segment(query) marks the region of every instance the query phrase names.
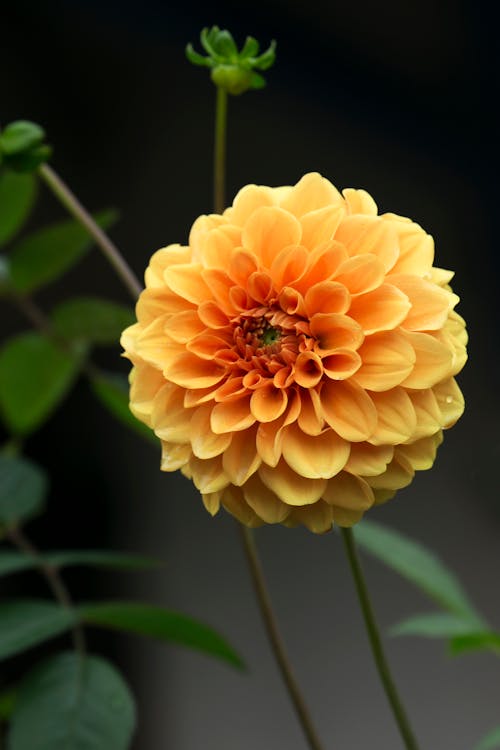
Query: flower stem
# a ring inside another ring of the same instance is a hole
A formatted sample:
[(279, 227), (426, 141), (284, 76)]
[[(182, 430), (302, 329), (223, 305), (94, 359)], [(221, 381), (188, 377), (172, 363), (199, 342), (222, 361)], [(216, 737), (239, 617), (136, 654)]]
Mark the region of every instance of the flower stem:
[[(37, 549), (25, 535), (23, 531), (17, 527), (13, 527), (8, 530), (7, 535), (11, 542), (21, 551), (35, 560), (38, 568), (45, 578), (55, 598), (64, 608), (73, 609), (73, 602), (69, 593), (57, 569), (44, 560)], [(77, 623), (73, 626), (72, 633), (74, 648), (80, 656), (84, 656), (86, 651), (86, 644), (84, 631), (81, 625)]]
[(272, 649), (297, 715), (298, 719), (301, 724), (311, 750), (322, 750), (321, 744), (312, 722), (310, 715), (291, 667), (277, 624), (273, 610), (262, 567), (258, 554), (253, 535), (252, 530), (242, 524), (238, 524), (240, 529), (244, 548), (249, 566), (256, 595)]
[(225, 183), (226, 161), (226, 141), (227, 119), (227, 93), (222, 87), (217, 87), (216, 94), (215, 129), (214, 158), (214, 209), (216, 213), (222, 213), (225, 207)]
[(408, 750), (418, 750), (418, 746), (389, 668), (384, 652), (380, 635), (362, 569), (357, 552), (353, 533), (351, 528), (341, 528), (341, 532), (359, 600), (364, 620), (375, 663), (383, 686), (405, 745)]
[(142, 290), (141, 284), (115, 245), (98, 225), (90, 214), (66, 184), (48, 164), (42, 164), (38, 169), (38, 173), (69, 213), (87, 230), (117, 273), (135, 301)]

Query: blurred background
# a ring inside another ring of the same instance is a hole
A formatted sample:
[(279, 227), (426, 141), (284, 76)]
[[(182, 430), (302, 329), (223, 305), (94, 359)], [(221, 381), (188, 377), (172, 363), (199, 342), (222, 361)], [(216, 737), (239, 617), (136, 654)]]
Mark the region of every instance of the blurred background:
[[(500, 514), (496, 472), (500, 456), (498, 376), (497, 143), (498, 51), (493, 9), (472, 0), (284, 2), (251, 3), (90, 0), (2, 4), (0, 55), (0, 122), (29, 118), (44, 125), (54, 149), (53, 164), (89, 208), (117, 207), (122, 218), (111, 235), (140, 276), (153, 250), (172, 242), (186, 242), (190, 225), (199, 214), (210, 212), (214, 92), (205, 70), (189, 66), (183, 54), (187, 41), (197, 44), (201, 27), (214, 24), (230, 29), (240, 45), (250, 33), (265, 47), (277, 38), (277, 65), (267, 73), (268, 88), (230, 99), (228, 198), (246, 183), (293, 184), (307, 171), (318, 170), (339, 187), (365, 187), (382, 210), (411, 216), (436, 237), (437, 265), (457, 271), (454, 286), (471, 335), (470, 362), (458, 380), (468, 402), (465, 415), (445, 439), (433, 471), (420, 473), (412, 485), (371, 516), (431, 546), (457, 572), (478, 608), (500, 628), (499, 566)], [(139, 702), (140, 721), (134, 750), (206, 750), (302, 749), (306, 746), (276, 671), (259, 617), (234, 522), (226, 515), (210, 519), (193, 487), (179, 475), (160, 474), (158, 452), (111, 420), (81, 381), (46, 427), (28, 442), (27, 455), (47, 465), (53, 482), (49, 514), (32, 525), (32, 536), (43, 547), (110, 546), (159, 557), (167, 563), (161, 571), (127, 575), (72, 572), (68, 579), (76, 596), (93, 599), (107, 595), (145, 599), (198, 616), (224, 633), (250, 666), (244, 675), (194, 652), (118, 637), (91, 636), (93, 648), (114, 657), (125, 671)], [(401, 745), (374, 670), (339, 537), (270, 527), (257, 535), (283, 634), (321, 736), (329, 748), (397, 750)], [(468, 750), (500, 718), (500, 667), (489, 655), (471, 654), (452, 660), (440, 642), (404, 638), (388, 640), (389, 657), (423, 749)], [(94, 293), (128, 303), (126, 293), (96, 249), (63, 279), (37, 296), (44, 309), (75, 294)], [(417, 591), (381, 565), (365, 558), (368, 580), (382, 628), (431, 607)], [(43, 191), (31, 225), (62, 218), (62, 209)], [(25, 321), (2, 302), (0, 322), (2, 336), (25, 329)], [(128, 371), (118, 349), (99, 353), (99, 362), (109, 369)], [(44, 591), (33, 576), (10, 582), (3, 591)]]

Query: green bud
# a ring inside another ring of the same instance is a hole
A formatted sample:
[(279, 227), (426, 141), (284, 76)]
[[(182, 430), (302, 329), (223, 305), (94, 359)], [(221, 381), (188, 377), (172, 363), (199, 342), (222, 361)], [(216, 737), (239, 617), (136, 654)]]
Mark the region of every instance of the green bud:
[(28, 121), (17, 121), (8, 125), (0, 134), (0, 148), (4, 155), (8, 156), (18, 154), (41, 144), (45, 137), (45, 133), (43, 129), (35, 123)]
[(49, 159), (52, 153), (51, 147), (43, 142), (45, 138), (45, 132), (41, 126), (29, 121), (16, 121), (6, 126), (0, 133), (0, 163), (15, 171), (22, 172), (32, 172)]
[(208, 54), (204, 56), (196, 52), (191, 44), (186, 45), (186, 58), (194, 65), (211, 68), (211, 78), (215, 85), (233, 95), (239, 95), (250, 89), (260, 89), (266, 85), (265, 79), (255, 71), (260, 70), (266, 70), (274, 63), (276, 44), (274, 40), (268, 49), (259, 56), (259, 42), (252, 37), (248, 36), (243, 47), (239, 52), (230, 31), (214, 26), (209, 29), (204, 27), (200, 35), (201, 45)]

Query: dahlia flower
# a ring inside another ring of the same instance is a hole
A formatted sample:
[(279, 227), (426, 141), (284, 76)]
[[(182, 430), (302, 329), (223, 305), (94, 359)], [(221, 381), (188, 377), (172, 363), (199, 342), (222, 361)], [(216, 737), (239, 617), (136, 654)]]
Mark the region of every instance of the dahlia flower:
[(146, 286), (137, 303), (137, 322), (122, 334), (125, 355), (132, 361), (130, 407), (135, 416), (153, 429), (162, 444), (162, 470), (180, 470), (193, 481), (211, 515), (222, 506), (248, 527), (266, 523), (301, 524), (320, 534), (334, 525), (351, 526), (373, 505), (384, 502), (412, 481), (415, 471), (432, 467), (443, 430), (453, 425), (463, 412), (463, 398), (454, 378), (466, 361), (465, 321), (453, 310), (458, 300), (448, 285), (453, 273), (433, 266), (434, 239), (412, 220), (390, 213), (379, 215), (373, 198), (364, 190), (346, 189), (341, 193), (321, 175), (312, 172), (292, 187), (245, 186), (222, 215), (203, 215), (194, 222), (187, 246), (170, 245), (153, 254), (145, 275)]

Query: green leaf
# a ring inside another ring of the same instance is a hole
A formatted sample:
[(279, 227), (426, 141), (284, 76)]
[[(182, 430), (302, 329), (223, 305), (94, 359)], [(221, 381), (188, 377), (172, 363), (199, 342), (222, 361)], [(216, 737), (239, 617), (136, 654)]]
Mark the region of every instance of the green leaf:
[[(22, 293), (30, 293), (46, 284), (59, 278), (83, 257), (92, 245), (93, 241), (86, 229), (77, 222), (72, 220), (67, 220), (44, 228), (24, 238), (14, 247), (10, 257), (10, 266), (12, 282), (16, 290)], [(97, 214), (94, 218), (101, 227), (105, 229), (112, 225), (117, 219), (116, 211), (108, 210)]]
[(262, 76), (257, 73), (253, 72), (251, 78), (251, 88), (254, 89), (258, 90), (263, 88), (267, 86), (266, 81)]
[(72, 340), (81, 340), (96, 344), (109, 344), (118, 343), (120, 336), (124, 329), (132, 324), (135, 320), (133, 312), (127, 307), (109, 301), (105, 299), (83, 297), (70, 300), (59, 305), (53, 310), (51, 317), (55, 332), (64, 339)]
[(4, 659), (33, 647), (66, 631), (72, 627), (77, 620), (75, 611), (53, 602), (41, 600), (17, 600), (0, 604), (0, 659)]
[(500, 750), (500, 726), (494, 729), (487, 735), (475, 746), (474, 750)]
[(240, 59), (250, 58), (258, 55), (260, 45), (258, 41), (254, 38), (248, 35), (243, 46), (239, 55)]
[(129, 405), (129, 386), (126, 377), (115, 373), (100, 373), (98, 377), (93, 378), (91, 382), (92, 389), (95, 395), (112, 415), (118, 420), (158, 447), (159, 443), (158, 439), (153, 432), (145, 425), (137, 420), (130, 410)]
[(187, 58), (192, 64), (200, 66), (208, 67), (212, 67), (214, 63), (210, 57), (205, 57), (196, 52), (193, 47), (191, 43), (186, 45), (185, 53)]
[(47, 161), (52, 156), (52, 147), (46, 144), (39, 144), (26, 151), (10, 156), (5, 159), (7, 167), (17, 172), (26, 173), (33, 172), (39, 166)]
[(18, 693), (17, 689), (15, 687), (11, 687), (2, 691), (0, 694), (0, 721), (5, 721), (9, 719), (13, 713)]
[(500, 653), (500, 633), (487, 631), (461, 635), (453, 637), (449, 645), (451, 655), (456, 656), (467, 652), (484, 650), (488, 651), (492, 651), (498, 654)]
[(49, 659), (41, 664), (26, 678), (21, 687), (9, 731), (8, 744), (9, 750), (128, 750), (135, 727), (136, 713), (133, 698), (128, 687), (122, 677), (113, 666), (101, 658), (93, 656), (83, 657), (73, 653), (63, 653)]
[(441, 606), (453, 613), (465, 615), (481, 629), (488, 628), (483, 619), (476, 611), (455, 575), (449, 571), (434, 553), (402, 534), (372, 521), (364, 520), (353, 529), (356, 541), (360, 547), (414, 584)]
[[(106, 550), (69, 550), (67, 551), (56, 551), (40, 554), (40, 559), (51, 566), (59, 568), (80, 566), (114, 570), (148, 570), (160, 566), (162, 562), (144, 557)], [(0, 577), (39, 567), (39, 560), (20, 552), (7, 550), (0, 550)]]
[(10, 339), (0, 353), (0, 411), (7, 426), (14, 434), (27, 435), (40, 427), (56, 408), (70, 388), (77, 374), (80, 363), (80, 358), (55, 346), (50, 340), (37, 333), (25, 333)]
[(22, 227), (31, 212), (36, 196), (36, 180), (32, 174), (18, 174), (4, 169), (0, 174), (0, 247), (13, 238)]
[(467, 617), (446, 613), (431, 613), (413, 616), (394, 626), (390, 629), (391, 635), (402, 636), (414, 635), (432, 638), (451, 638), (457, 636), (469, 635), (474, 632), (477, 628)]
[(0, 522), (8, 526), (12, 526), (24, 521), (36, 515), (42, 511), (48, 486), (47, 476), (41, 468), (26, 459), (0, 455)]
[(78, 610), (83, 620), (89, 624), (115, 629), (155, 638), (164, 641), (171, 641), (195, 649), (224, 660), (237, 667), (243, 667), (243, 662), (222, 636), (208, 626), (182, 614), (156, 606), (133, 602), (104, 602), (87, 604), (79, 607)]
[(37, 146), (45, 139), (45, 131), (40, 126), (33, 122), (20, 120), (9, 124), (5, 128), (0, 134), (0, 149), (6, 156), (14, 155)]

